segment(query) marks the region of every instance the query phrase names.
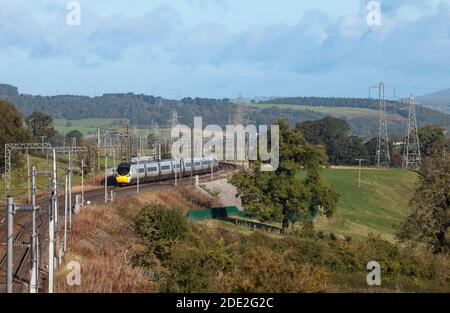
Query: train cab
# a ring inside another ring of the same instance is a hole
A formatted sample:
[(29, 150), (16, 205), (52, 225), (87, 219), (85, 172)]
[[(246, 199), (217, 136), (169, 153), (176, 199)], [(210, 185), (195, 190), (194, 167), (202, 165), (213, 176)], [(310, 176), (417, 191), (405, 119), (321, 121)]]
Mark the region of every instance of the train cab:
[(125, 162), (127, 163), (122, 163), (117, 167), (116, 176), (116, 180), (117, 184), (122, 185), (131, 183), (131, 170), (132, 164), (129, 162)]

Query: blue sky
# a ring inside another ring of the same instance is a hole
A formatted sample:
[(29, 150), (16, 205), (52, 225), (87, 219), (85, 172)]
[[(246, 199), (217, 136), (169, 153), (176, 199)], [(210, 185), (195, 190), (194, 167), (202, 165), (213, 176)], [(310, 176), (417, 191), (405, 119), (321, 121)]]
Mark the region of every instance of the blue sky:
[(281, 0), (133, 0), (129, 1), (107, 0), (81, 0), (81, 26), (69, 26), (66, 22), (68, 0), (0, 0), (0, 81), (17, 85), (23, 93), (51, 95), (64, 94), (100, 95), (109, 92), (131, 92), (161, 95), (166, 97), (189, 96), (213, 97), (258, 96), (368, 96), (368, 87), (383, 81), (397, 89), (397, 96), (418, 95), (450, 87), (450, 0), (381, 0), (381, 26), (367, 25), (366, 0), (325, 0), (321, 1)]

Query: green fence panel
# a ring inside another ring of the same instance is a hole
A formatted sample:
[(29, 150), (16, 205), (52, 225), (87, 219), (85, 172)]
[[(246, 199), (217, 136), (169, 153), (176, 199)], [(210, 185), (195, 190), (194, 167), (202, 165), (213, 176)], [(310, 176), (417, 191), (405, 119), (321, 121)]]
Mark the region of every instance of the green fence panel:
[(194, 210), (192, 210), (187, 213), (187, 217), (192, 220), (213, 219), (222, 218), (226, 218), (231, 216), (235, 216), (244, 217), (245, 213), (241, 211), (239, 211), (237, 207), (233, 206), (232, 206), (227, 207), (215, 208), (210, 208), (203, 210), (198, 211)]

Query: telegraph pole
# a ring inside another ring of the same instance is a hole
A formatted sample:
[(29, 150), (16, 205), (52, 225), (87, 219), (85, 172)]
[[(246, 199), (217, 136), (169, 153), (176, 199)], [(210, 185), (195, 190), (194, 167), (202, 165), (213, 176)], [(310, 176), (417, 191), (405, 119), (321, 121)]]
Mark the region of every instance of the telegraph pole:
[(32, 182), (32, 187), (31, 191), (32, 195), (32, 227), (30, 257), (31, 257), (30, 280), (30, 293), (38, 293), (37, 279), (38, 275), (37, 254), (37, 241), (36, 218), (36, 170), (35, 166), (32, 166), (32, 174), (31, 178)]
[(7, 230), (7, 279), (6, 286), (7, 284), (6, 293), (12, 293), (13, 275), (13, 239), (14, 241), (13, 234), (13, 224), (14, 206), (13, 202), (15, 202), (11, 196), (8, 196), (7, 201), (7, 212), (8, 216), (7, 217), (8, 221)]
[(30, 177), (31, 179), (30, 170), (30, 158), (28, 150), (26, 151), (27, 167), (27, 183), (28, 199), (28, 203), (32, 202), (31, 201), (31, 194)]
[(81, 162), (81, 207), (85, 206), (84, 205), (84, 167), (85, 167), (84, 163), (84, 159), (82, 159)]
[[(45, 144), (44, 143), (46, 136), (39, 136), (39, 137), (41, 140), (41, 144)], [(42, 152), (43, 155), (44, 151), (44, 149), (43, 147), (41, 152)]]
[(359, 163), (359, 175), (358, 184), (358, 188), (361, 188), (361, 170), (362, 162), (366, 160), (364, 159), (356, 159)]
[[(240, 127), (244, 125), (244, 115), (243, 100), (241, 95), (239, 95), (237, 101), (235, 112), (234, 121), (234, 125), (236, 133), (236, 136), (234, 133), (233, 135), (235, 139), (234, 142), (234, 160), (236, 164), (239, 156), (238, 149), (239, 143), (241, 139), (238, 137), (240, 136), (239, 131), (237, 131), (238, 127)], [(243, 160), (241, 160), (241, 165), (243, 164)]]
[(100, 155), (99, 153), (101, 144), (100, 129), (101, 128), (97, 128), (97, 167), (99, 172), (100, 170)]
[(72, 187), (71, 189), (72, 183), (72, 166), (71, 155), (71, 151), (69, 151), (69, 156), (68, 175), (68, 196), (69, 214), (69, 230), (71, 230), (72, 222)]
[(56, 165), (56, 153), (53, 149), (53, 168), (52, 191), (52, 197), (50, 209), (49, 220), (49, 254), (48, 265), (49, 269), (48, 286), (48, 292), (53, 294), (54, 278), (54, 254), (55, 244), (54, 237), (55, 225), (54, 214), (57, 209), (56, 202), (57, 188)]
[(65, 177), (65, 189), (64, 208), (64, 229), (63, 248), (64, 252), (66, 251), (67, 247), (67, 228), (68, 222), (67, 224), (68, 216), (68, 174), (66, 174)]
[(117, 168), (116, 163), (116, 152), (115, 148), (116, 150), (115, 146), (113, 149), (113, 153), (114, 165), (114, 169), (116, 169)]
[(190, 169), (191, 177), (191, 183), (194, 184), (193, 172), (194, 162), (194, 130), (191, 123), (191, 165)]
[(140, 154), (138, 154), (137, 161), (137, 194), (139, 194), (139, 184), (140, 168)]
[(178, 175), (178, 171), (177, 166), (178, 168), (178, 163), (175, 159), (175, 166), (174, 170), (175, 174), (175, 186), (177, 186), (178, 182), (177, 183)]
[(104, 185), (104, 191), (105, 197), (104, 196), (104, 201), (106, 204), (108, 199), (107, 190), (107, 184), (108, 186), (107, 179), (107, 165), (108, 159), (107, 161), (107, 157), (105, 154), (105, 169), (104, 180), (105, 178)]
[(215, 180), (214, 179), (214, 157), (212, 157), (210, 161), (211, 163), (211, 181)]

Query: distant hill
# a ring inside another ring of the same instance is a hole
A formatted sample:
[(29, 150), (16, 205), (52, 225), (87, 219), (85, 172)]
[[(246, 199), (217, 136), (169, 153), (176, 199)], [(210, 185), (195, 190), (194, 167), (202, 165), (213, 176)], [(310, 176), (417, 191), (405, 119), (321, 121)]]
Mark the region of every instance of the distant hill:
[[(300, 110), (307, 108), (316, 112), (320, 112), (325, 115), (347, 120), (351, 124), (353, 133), (367, 140), (377, 135), (379, 127), (378, 122), (378, 111), (379, 103), (378, 99), (362, 98), (315, 97), (290, 97), (286, 98), (277, 98), (261, 101), (256, 105), (260, 107), (266, 107), (288, 108)], [(402, 101), (386, 101), (388, 117), (388, 127), (391, 138), (400, 139), (405, 136), (408, 114), (408, 101), (400, 100)], [(429, 124), (435, 124), (450, 130), (450, 115), (421, 105), (416, 107), (418, 126), (422, 127)]]
[(12, 96), (17, 96), (19, 95), (18, 90), (18, 88), (14, 86), (6, 84), (0, 84), (0, 98), (2, 98)]
[(448, 113), (450, 113), (450, 89), (446, 89), (440, 91), (420, 96), (416, 97), (416, 100), (421, 103), (430, 108), (440, 111)]
[[(224, 126), (230, 123), (234, 114), (234, 104), (228, 99), (185, 98), (180, 101), (141, 94), (127, 93), (107, 94), (97, 97), (63, 95), (47, 97), (13, 93), (8, 98), (26, 117), (35, 111), (45, 112), (58, 119), (75, 120), (92, 118), (129, 119), (132, 124), (143, 127), (154, 125), (165, 127), (169, 125), (171, 112), (176, 110), (181, 123), (188, 125), (193, 121), (194, 116), (202, 116), (204, 125), (213, 124)], [(319, 119), (326, 116), (318, 112), (310, 111), (285, 110), (278, 108), (268, 108), (260, 109), (248, 106), (245, 111), (244, 120), (250, 123), (259, 124), (273, 124), (278, 117), (285, 117), (293, 124), (303, 121)]]
[[(179, 117), (179, 122), (188, 125), (193, 122), (193, 116), (203, 116), (203, 125), (214, 124), (222, 126), (232, 123), (235, 107), (233, 102), (229, 99), (185, 98), (179, 101), (149, 95), (129, 93), (106, 94), (98, 97), (76, 96), (69, 95), (47, 96), (20, 94), (16, 87), (8, 85), (0, 85), (0, 97), (6, 98), (20, 110), (25, 117), (36, 111), (45, 112), (58, 119), (75, 120), (94, 118), (121, 119), (129, 119), (131, 123), (139, 127), (147, 127), (156, 124), (163, 127), (169, 126), (171, 112), (176, 110)], [(293, 98), (278, 98), (256, 102), (254, 98), (245, 108), (244, 121), (250, 123), (258, 125), (262, 124), (271, 125), (280, 117), (286, 117), (292, 125), (309, 120), (317, 120), (331, 115), (349, 121), (352, 127), (352, 132), (366, 140), (376, 137), (378, 130), (378, 124), (377, 115), (378, 101), (373, 99), (319, 97), (297, 97)], [(407, 104), (393, 101), (387, 103), (389, 116), (389, 130), (391, 137), (403, 138), (406, 132)], [(419, 106), (417, 114), (419, 126), (434, 124), (450, 129), (450, 115), (427, 108)]]

